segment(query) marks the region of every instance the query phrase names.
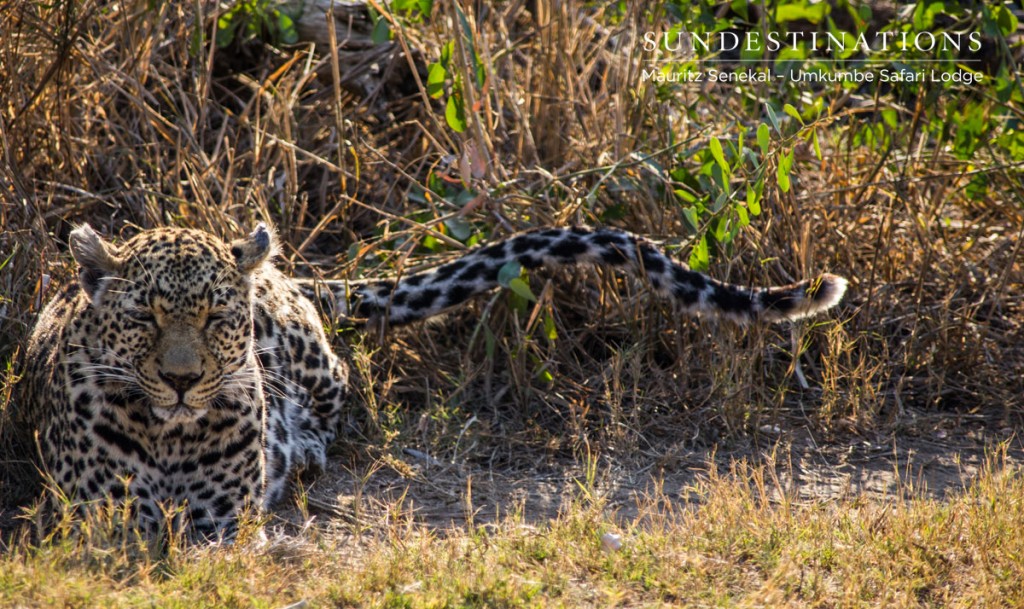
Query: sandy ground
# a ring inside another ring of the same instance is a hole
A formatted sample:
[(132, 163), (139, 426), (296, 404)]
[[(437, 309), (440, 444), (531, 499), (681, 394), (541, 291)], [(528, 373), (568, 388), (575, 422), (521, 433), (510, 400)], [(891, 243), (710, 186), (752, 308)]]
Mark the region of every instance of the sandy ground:
[[(768, 482), (776, 499), (786, 495), (793, 502), (827, 502), (859, 497), (878, 500), (897, 500), (920, 496), (938, 500), (966, 489), (989, 464), (996, 469), (1017, 466), (1024, 461), (1024, 445), (1011, 428), (980, 417), (949, 429), (952, 418), (932, 414), (917, 420), (914, 427), (886, 437), (859, 438), (823, 443), (806, 432), (783, 431), (774, 439), (768, 429), (759, 442), (704, 450), (667, 450), (664, 454), (622, 458), (599, 454), (591, 492), (601, 496), (617, 518), (628, 520), (655, 497), (682, 505), (695, 501), (694, 484), (712, 468), (725, 475), (737, 461), (766, 466), (776, 473)], [(411, 515), (416, 522), (440, 530), (472, 523), (480, 526), (517, 512), (525, 522), (538, 524), (553, 517), (587, 487), (585, 467), (577, 460), (550, 460), (531, 466), (509, 468), (467, 463), (442, 463), (415, 449), (405, 449), (400, 459), (345, 466), (338, 461), (307, 485), (307, 515), (317, 521), (336, 521), (371, 526), (400, 514)], [(297, 508), (282, 505), (277, 522), (300, 523), (304, 518)]]

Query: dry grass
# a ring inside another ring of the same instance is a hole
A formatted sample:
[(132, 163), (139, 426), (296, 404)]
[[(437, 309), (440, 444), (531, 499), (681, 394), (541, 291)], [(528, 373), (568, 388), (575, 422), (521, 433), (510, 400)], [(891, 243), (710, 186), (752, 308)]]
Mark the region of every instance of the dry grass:
[[(780, 92), (773, 87), (683, 87), (667, 100), (639, 79), (635, 42), (645, 26), (640, 5), (616, 17), (570, 3), (512, 1), (466, 12), (488, 78), (462, 135), (444, 125), (444, 105), (416, 87), (441, 46), (458, 32), (455, 5), (438, 2), (433, 19), (406, 32), (416, 78), (398, 42), (373, 97), (360, 97), (340, 86), (329, 46), (191, 48), (197, 36), (211, 37), (218, 12), (211, 3), (84, 2), (0, 3), (0, 409), (6, 434), (24, 345), (41, 302), (73, 274), (64, 245), (73, 224), (86, 221), (111, 236), (169, 223), (234, 236), (261, 218), (276, 223), (285, 244), (284, 264), (301, 274), (388, 275), (440, 262), (465, 246), (452, 236), (451, 221), (464, 220), (483, 240), (541, 224), (610, 223), (678, 245), (684, 259), (690, 242), (671, 169), (698, 169), (709, 135), (732, 141), (766, 119), (749, 111)], [(711, 260), (711, 274), (732, 281), (767, 285), (830, 271), (851, 277), (851, 292), (836, 316), (798, 330), (802, 366), (812, 388), (802, 390), (793, 372), (792, 338), (786, 328), (739, 328), (679, 319), (630, 281), (599, 271), (536, 274), (531, 283), (540, 303), (523, 309), (502, 292), (435, 323), (384, 335), (338, 336), (352, 348), (362, 385), (338, 459), (404, 468), (402, 448), (413, 447), (441, 460), (494, 471), (583, 462), (597, 454), (638, 469), (671, 462), (680, 451), (718, 450), (753, 457), (779, 433), (807, 432), (821, 445), (863, 437), (884, 444), (983, 419), (983, 444), (1019, 422), (1024, 361), (1024, 272), (1020, 260), (1024, 215), (1022, 162), (994, 146), (980, 147), (968, 165), (950, 152), (950, 135), (926, 132), (926, 120), (953, 120), (965, 102), (954, 97), (882, 100), (902, 110), (888, 150), (855, 143), (857, 126), (879, 119), (836, 91), (821, 91), (834, 116), (820, 125), (823, 160), (799, 145), (792, 192), (770, 191), (763, 214)], [(328, 605), (743, 604), (795, 605), (960, 604), (1022, 595), (1019, 585), (1020, 478), (992, 473), (974, 490), (946, 504), (850, 501), (834, 505), (773, 504), (739, 477), (710, 476), (695, 491), (695, 509), (680, 509), (680, 497), (656, 498), (636, 522), (620, 522), (599, 501), (575, 504), (549, 525), (531, 529), (511, 517), (489, 528), (442, 535), (401, 519), (353, 540), (314, 530), (293, 553), (185, 550), (138, 564), (134, 553), (74, 537), (36, 549), (17, 543), (2, 560), (0, 598), (16, 605), (122, 605), (156, 597), (163, 605), (276, 606), (303, 597)], [(0, 493), (9, 512), (24, 503), (25, 440), (0, 449)], [(601, 554), (596, 534), (614, 527), (630, 540), (622, 554)], [(422, 194), (438, 183), (482, 194), (474, 201)], [(968, 196), (967, 183), (980, 174), (989, 181), (985, 194)], [(457, 48), (457, 69), (470, 81), (468, 54)], [(547, 315), (553, 317), (557, 340), (543, 338)]]
[[(853, 499), (807, 503), (771, 491), (778, 483), (767, 469), (738, 465), (728, 472), (712, 468), (686, 492), (689, 508), (676, 497), (653, 492), (640, 498), (637, 516), (621, 519), (582, 479), (576, 497), (556, 517), (535, 526), (514, 507), (497, 523), (448, 529), (425, 526), (400, 505), (370, 529), (354, 536), (348, 526), (313, 527), (301, 534), (257, 542), (248, 526), (237, 545), (219, 548), (186, 548), (174, 544), (160, 556), (100, 518), (33, 549), (19, 544), (1, 559), (0, 600), (6, 606), (284, 607), (305, 601), (307, 607), (495, 607), (588, 606), (959, 607), (1018, 606), (1023, 600), (1020, 526), (1024, 526), (1024, 478), (999, 474), (1007, 466), (995, 455), (977, 484), (949, 502)], [(619, 535), (622, 549), (608, 550), (601, 541), (605, 534)]]

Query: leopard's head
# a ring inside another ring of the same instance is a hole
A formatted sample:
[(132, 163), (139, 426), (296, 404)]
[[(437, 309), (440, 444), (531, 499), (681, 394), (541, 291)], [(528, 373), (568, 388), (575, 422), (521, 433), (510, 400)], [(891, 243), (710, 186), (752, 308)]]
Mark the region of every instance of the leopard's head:
[(87, 224), (71, 233), (71, 250), (80, 267), (79, 284), (89, 301), (91, 329), (86, 328), (92, 344), (82, 345), (94, 366), (93, 374), (106, 384), (120, 385), (120, 394), (144, 398), (155, 416), (166, 422), (192, 422), (219, 405), (218, 398), (242, 386), (251, 387), (254, 382), (252, 276), (274, 253), (274, 237), (262, 223), (247, 237), (228, 243), (201, 231), (167, 228), (144, 231), (119, 247), (104, 240)]

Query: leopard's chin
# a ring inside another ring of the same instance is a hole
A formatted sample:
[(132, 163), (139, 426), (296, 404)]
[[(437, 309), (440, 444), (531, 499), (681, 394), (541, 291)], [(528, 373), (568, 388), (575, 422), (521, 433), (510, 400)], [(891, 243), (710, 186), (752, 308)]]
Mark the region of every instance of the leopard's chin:
[(183, 403), (179, 403), (169, 407), (159, 406), (153, 406), (152, 411), (157, 418), (166, 423), (174, 424), (191, 423), (197, 421), (206, 415), (209, 409), (205, 408), (195, 408)]

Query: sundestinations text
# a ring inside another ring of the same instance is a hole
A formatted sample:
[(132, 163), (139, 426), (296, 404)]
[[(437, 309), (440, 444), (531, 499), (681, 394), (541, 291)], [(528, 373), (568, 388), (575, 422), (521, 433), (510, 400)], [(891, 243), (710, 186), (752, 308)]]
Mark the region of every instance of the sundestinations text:
[[(965, 44), (968, 51), (977, 53), (982, 47), (980, 32), (943, 32), (936, 34), (927, 31), (917, 32), (878, 32), (871, 35), (865, 33), (855, 36), (842, 32), (838, 36), (832, 33), (806, 32), (795, 32), (783, 33), (771, 31), (765, 34), (765, 49), (770, 52), (777, 52), (785, 45), (793, 49), (801, 42), (808, 41), (811, 48), (836, 53), (844, 53), (852, 41), (861, 52), (870, 53), (874, 51), (887, 52), (891, 44), (897, 44), (900, 49), (915, 49), (921, 52), (927, 52), (939, 49), (960, 51)], [(721, 32), (702, 36), (682, 31), (660, 33), (648, 31), (643, 34), (643, 50), (653, 53), (662, 43), (665, 50), (672, 52), (689, 52), (734, 51), (741, 48), (747, 51), (757, 51), (762, 49), (761, 32), (751, 31), (740, 34), (733, 32)]]

